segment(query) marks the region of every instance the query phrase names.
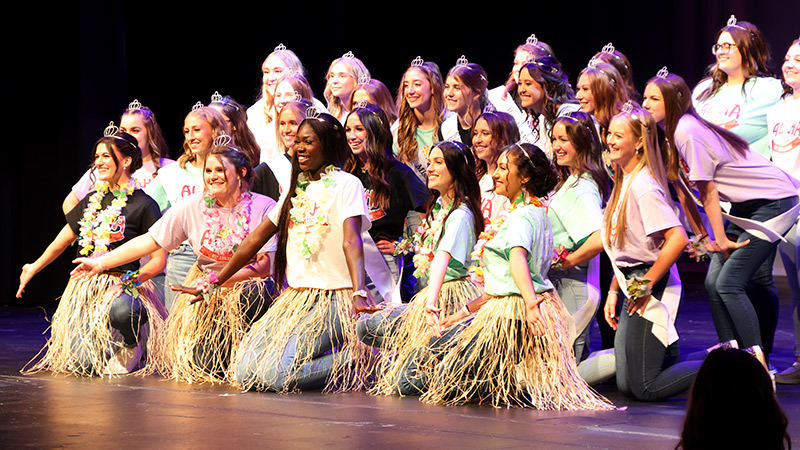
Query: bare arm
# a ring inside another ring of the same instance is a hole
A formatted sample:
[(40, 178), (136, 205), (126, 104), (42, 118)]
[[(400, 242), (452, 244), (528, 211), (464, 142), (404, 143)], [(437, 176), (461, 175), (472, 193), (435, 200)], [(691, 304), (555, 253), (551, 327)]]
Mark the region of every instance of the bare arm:
[(147, 255), (156, 255), (157, 262), (149, 268), (146, 264), (140, 271), (140, 278), (142, 274), (142, 270), (151, 277), (163, 271), (163, 267), (157, 271), (158, 267), (156, 264), (166, 264), (166, 257), (163, 253), (160, 257), (158, 252), (163, 250), (156, 242), (150, 234), (146, 233), (138, 236), (119, 247), (97, 258), (78, 258), (72, 261), (79, 265), (71, 272), (71, 276), (77, 278), (85, 278), (99, 273), (107, 269), (138, 260)]
[(77, 236), (68, 225), (64, 225), (54, 240), (48, 246), (39, 258), (32, 263), (23, 265), (20, 281), (16, 297), (20, 299), (26, 285), (34, 276), (52, 262), (66, 250), (77, 237)]
[(527, 250), (522, 247), (513, 247), (509, 253), (509, 271), (514, 281), (518, 288), (526, 306), (526, 317), (531, 329), (536, 335), (540, 335), (544, 334), (544, 326), (541, 322), (539, 308), (540, 301), (536, 293), (531, 276), (527, 259)]
[(599, 229), (590, 235), (579, 248), (569, 254), (566, 258), (563, 264), (563, 269), (568, 269), (582, 264), (592, 259), (603, 251), (603, 246)]
[[(688, 243), (688, 239), (684, 230), (681, 226), (676, 226), (663, 231), (665, 241), (659, 253), (658, 257), (654, 263), (642, 278), (651, 281), (651, 285), (656, 283), (667, 274), (672, 266), (680, 257)], [(628, 314), (632, 314), (638, 311), (643, 311), (650, 298), (650, 295), (628, 302)]]
[(277, 227), (266, 217), (256, 229), (251, 232), (242, 242), (230, 260), (218, 275), (220, 285), (224, 284), (252, 260), (263, 246), (277, 231)]
[(65, 198), (62, 204), (62, 209), (65, 215), (71, 211), (80, 201), (74, 192), (70, 190), (70, 192)]

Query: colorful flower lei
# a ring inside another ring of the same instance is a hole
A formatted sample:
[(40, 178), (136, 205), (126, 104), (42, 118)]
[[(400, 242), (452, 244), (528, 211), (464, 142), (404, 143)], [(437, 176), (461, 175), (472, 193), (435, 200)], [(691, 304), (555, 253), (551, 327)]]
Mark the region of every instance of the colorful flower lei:
[(209, 231), (209, 243), (204, 245), (210, 250), (220, 255), (230, 257), (238, 248), (242, 241), (249, 235), (252, 200), (252, 194), (249, 190), (240, 195), (239, 200), (239, 206), (233, 218), (233, 227), (231, 228), (222, 225), (221, 221), (219, 208), (214, 207), (216, 202), (212, 194), (206, 194), (204, 197), (205, 206), (203, 213), (206, 217), (206, 227)]
[(571, 252), (566, 249), (565, 246), (562, 245), (554, 248), (554, 254), (553, 259), (551, 264), (551, 268), (555, 270), (563, 270), (563, 265), (566, 260), (568, 256)]
[(110, 190), (109, 182), (100, 182), (95, 185), (96, 192), (90, 196), (82, 217), (78, 222), (80, 229), (79, 245), (82, 247), (79, 253), (84, 256), (99, 256), (107, 252), (110, 243), (111, 227), (117, 219), (126, 205), (128, 196), (133, 193), (136, 187), (135, 181), (131, 180), (128, 184), (122, 185), (117, 189), (110, 192), (115, 196), (110, 205), (101, 211), (102, 201), (105, 196)]
[(651, 280), (644, 279), (640, 277), (635, 277), (630, 280), (627, 288), (627, 292), (631, 300), (635, 301), (635, 300), (652, 294), (652, 289)]
[(290, 242), (295, 245), (305, 259), (309, 259), (319, 251), (325, 236), (330, 229), (330, 225), (326, 214), (329, 208), (328, 204), (332, 197), (335, 190), (336, 182), (334, 175), (339, 169), (331, 165), (326, 167), (319, 180), (324, 188), (321, 193), (313, 198), (307, 194), (307, 189), (313, 181), (307, 172), (301, 172), (298, 176), (296, 191), (296, 196), (291, 199), (292, 207), (289, 212), (289, 224)]
[(205, 300), (208, 301), (213, 293), (219, 286), (219, 279), (217, 274), (210, 269), (206, 269), (205, 273), (200, 277), (194, 280), (193, 285), (194, 288), (199, 290), (202, 294)]
[(539, 207), (544, 207), (543, 203), (537, 196), (526, 196), (525, 192), (521, 192), (517, 198), (511, 203), (506, 211), (501, 212), (498, 217), (490, 222), (480, 234), (471, 254), (473, 263), (469, 269), (471, 279), (474, 283), (483, 284), (484, 280), (484, 270), (483, 255), (486, 244), (494, 238), (504, 223), (510, 213), (521, 206), (533, 205)]
[(415, 268), (413, 276), (419, 279), (427, 275), (435, 255), (434, 248), (439, 239), (444, 223), (445, 218), (452, 207), (452, 201), (446, 206), (442, 205), (440, 196), (433, 208), (431, 219), (425, 218), (417, 228), (413, 238), (415, 243), (413, 261)]

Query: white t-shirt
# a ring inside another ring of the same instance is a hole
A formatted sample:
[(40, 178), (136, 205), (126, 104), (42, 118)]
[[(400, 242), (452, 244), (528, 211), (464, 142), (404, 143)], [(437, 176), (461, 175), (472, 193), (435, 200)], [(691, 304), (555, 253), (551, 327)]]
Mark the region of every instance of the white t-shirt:
[[(201, 270), (210, 269), (216, 272), (220, 271), (231, 258), (233, 248), (218, 248), (211, 244), (216, 236), (210, 236), (211, 232), (210, 220), (205, 213), (206, 207), (203, 192), (191, 196), (173, 206), (150, 228), (149, 233), (158, 244), (167, 251), (175, 249), (184, 241), (188, 240), (196, 256)], [(253, 230), (266, 218), (268, 214), (275, 206), (275, 201), (268, 197), (253, 192), (250, 210), (249, 231)], [(219, 214), (220, 234), (227, 235), (231, 229), (238, 228), (234, 222), (238, 213), (244, 214), (244, 205), (241, 203), (233, 208), (222, 208), (218, 206), (214, 208)], [(261, 249), (258, 253), (274, 252), (277, 247), (277, 233)]]
[(508, 210), (511, 201), (506, 197), (498, 194), (494, 192), (494, 182), (490, 173), (483, 175), (479, 181), (479, 185), (481, 193), (481, 211), (483, 215), (484, 221), (487, 224), (494, 220), (498, 219), (503, 212)]
[(772, 160), (776, 165), (796, 179), (800, 181), (800, 100), (787, 96), (780, 101), (767, 114), (767, 118), (769, 134), (769, 144)]
[(744, 156), (728, 146), (722, 139), (692, 116), (685, 113), (679, 121), (675, 131), (675, 144), (683, 160), (683, 166), (690, 181), (714, 181), (722, 201), (736, 203), (755, 199), (776, 200), (797, 195), (790, 177), (774, 164), (758, 153), (748, 149)]
[[(287, 260), (286, 277), (289, 286), (296, 288), (312, 288), (330, 290), (334, 289), (353, 288), (351, 279), (343, 248), (343, 225), (345, 220), (351, 217), (361, 217), (361, 233), (367, 231), (371, 225), (363, 184), (355, 176), (337, 169), (331, 175), (334, 185), (326, 188), (323, 179), (310, 182), (305, 191), (312, 203), (309, 209), (318, 211), (314, 214), (307, 214), (304, 219), (324, 219), (328, 224), (323, 234), (320, 247), (307, 258), (302, 254), (303, 236), (297, 231), (302, 227), (294, 227), (291, 221), (288, 232), (286, 255)], [(285, 192), (275, 209), (269, 215), (269, 220), (278, 225), (281, 206), (288, 196)]]

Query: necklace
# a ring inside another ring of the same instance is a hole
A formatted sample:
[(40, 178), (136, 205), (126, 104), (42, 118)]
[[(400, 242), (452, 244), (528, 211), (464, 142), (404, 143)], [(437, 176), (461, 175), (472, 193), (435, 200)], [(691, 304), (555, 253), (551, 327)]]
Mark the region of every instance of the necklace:
[[(308, 260), (319, 251), (325, 236), (330, 228), (327, 215), (330, 201), (335, 190), (336, 182), (334, 174), (340, 171), (335, 166), (330, 165), (325, 168), (318, 181), (311, 180), (309, 172), (301, 172), (298, 177), (295, 197), (291, 198), (292, 206), (289, 212), (289, 240), (298, 250), (304, 259)], [(315, 192), (312, 197), (307, 191), (312, 182), (321, 184), (322, 192)]]
[(96, 192), (91, 195), (82, 217), (78, 222), (80, 226), (80, 235), (79, 244), (82, 248), (79, 253), (84, 256), (99, 256), (107, 252), (111, 234), (111, 228), (118, 218), (122, 209), (126, 206), (128, 197), (136, 188), (135, 181), (131, 180), (129, 184), (123, 184), (116, 190), (111, 190), (114, 197), (109, 206), (101, 211), (102, 201), (105, 196), (110, 190), (110, 186), (108, 182), (100, 182), (95, 185)]
[(239, 195), (238, 205), (234, 207), (236, 211), (233, 215), (231, 227), (224, 226), (221, 221), (220, 208), (215, 208), (216, 202), (212, 194), (206, 194), (204, 198), (205, 206), (203, 213), (206, 218), (206, 227), (209, 231), (209, 243), (203, 245), (218, 255), (223, 260), (229, 260), (238, 247), (249, 233), (252, 199), (252, 194), (249, 190)]
[(434, 248), (441, 234), (445, 219), (453, 204), (452, 200), (444, 207), (440, 196), (433, 208), (431, 220), (426, 217), (418, 227), (414, 236), (415, 244), (413, 262), (415, 266), (414, 277), (419, 278), (424, 277), (428, 272), (435, 255)]

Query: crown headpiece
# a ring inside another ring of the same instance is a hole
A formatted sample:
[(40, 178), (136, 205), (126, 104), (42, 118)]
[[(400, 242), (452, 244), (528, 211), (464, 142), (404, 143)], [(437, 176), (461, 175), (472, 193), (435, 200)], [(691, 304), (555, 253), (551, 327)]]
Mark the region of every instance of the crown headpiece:
[(204, 107), (203, 103), (199, 101), (194, 105), (192, 106), (191, 110), (194, 111), (202, 110)]
[(315, 106), (310, 106), (312, 107), (307, 108), (305, 112), (305, 119), (319, 119), (320, 117), (320, 113)]
[(284, 44), (280, 43), (279, 45), (274, 48), (274, 52), (279, 52), (287, 50), (286, 46)]
[(664, 79), (666, 79), (669, 74), (668, 69), (667, 71), (667, 66), (663, 66), (657, 73), (657, 77)]
[(368, 104), (368, 102), (367, 101), (362, 99), (363, 100), (359, 100), (354, 106), (354, 108), (366, 108)]
[(457, 61), (456, 63), (456, 67), (463, 67), (467, 66), (468, 62), (468, 61), (465, 56), (466, 55), (462, 55)]
[(413, 67), (419, 67), (423, 65), (425, 61), (423, 60), (421, 56), (418, 56), (412, 60), (411, 65)]
[(532, 34), (527, 38), (526, 43), (528, 45), (530, 45), (537, 46), (539, 41), (535, 34)]
[(352, 51), (349, 51), (342, 55), (342, 58), (347, 59), (355, 59), (355, 56)]
[(495, 113), (496, 111), (496, 109), (493, 104), (489, 103), (487, 103), (483, 110), (483, 113)]
[(223, 131), (216, 137), (215, 138), (213, 142), (215, 147), (228, 146), (232, 143), (232, 138)]
[(138, 110), (142, 108), (142, 104), (137, 100), (139, 99), (135, 99), (131, 102), (130, 102), (127, 109), (130, 110)]
[(215, 91), (213, 95), (211, 97), (211, 103), (223, 103), (223, 96), (217, 91)]
[(601, 51), (604, 53), (612, 54), (615, 52), (615, 48), (613, 44), (610, 41), (608, 44), (603, 47)]
[(120, 129), (116, 126), (115, 126), (113, 121), (110, 121), (109, 125), (105, 128), (103, 133), (105, 137), (115, 137)]
[(358, 84), (369, 84), (371, 81), (371, 77), (370, 75), (365, 73), (360, 76), (358, 80)]
[(727, 22), (727, 26), (736, 26), (737, 24), (737, 20), (735, 16), (736, 15), (731, 15)]
[(629, 100), (622, 106), (621, 111), (625, 113), (630, 114), (633, 112), (633, 105), (631, 101)]

